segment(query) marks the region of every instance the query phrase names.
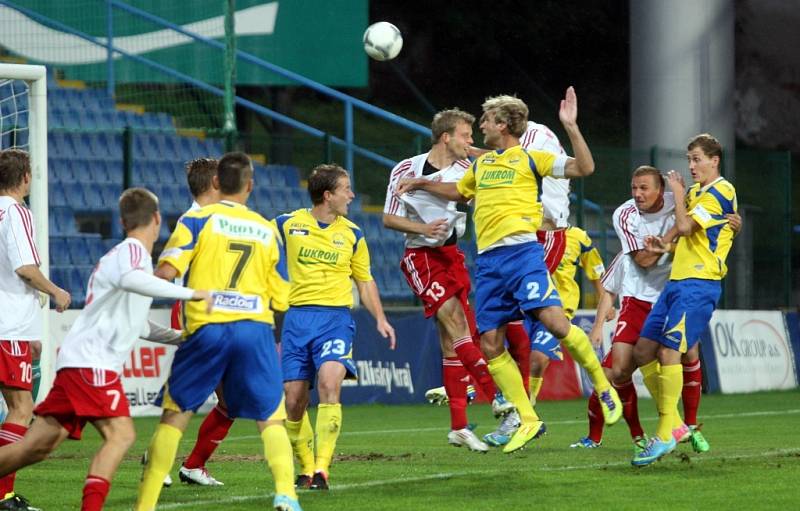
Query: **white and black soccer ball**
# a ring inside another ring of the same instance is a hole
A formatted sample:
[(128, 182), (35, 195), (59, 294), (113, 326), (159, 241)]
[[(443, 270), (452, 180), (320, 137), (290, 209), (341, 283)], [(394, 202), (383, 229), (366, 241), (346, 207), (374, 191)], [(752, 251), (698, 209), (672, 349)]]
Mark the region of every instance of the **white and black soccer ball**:
[(389, 22), (381, 21), (370, 25), (366, 30), (363, 37), (363, 41), (365, 52), (372, 58), (379, 61), (384, 61), (393, 59), (400, 53), (403, 43), (403, 38), (398, 28)]

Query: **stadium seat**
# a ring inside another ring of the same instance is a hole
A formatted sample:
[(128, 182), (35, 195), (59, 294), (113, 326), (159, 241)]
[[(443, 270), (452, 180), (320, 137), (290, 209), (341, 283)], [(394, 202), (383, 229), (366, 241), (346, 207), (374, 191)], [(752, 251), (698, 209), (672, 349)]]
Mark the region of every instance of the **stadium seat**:
[[(52, 265), (49, 270), (50, 274), (50, 280), (59, 287), (63, 289), (68, 289), (69, 287), (68, 275), (69, 267), (65, 266), (58, 266)], [(51, 307), (55, 307), (54, 306), (51, 300)]]
[(68, 257), (72, 265), (84, 265), (90, 263), (89, 255), (90, 256), (85, 237), (82, 235), (78, 235), (64, 238), (66, 243), (66, 248), (68, 252)]
[(56, 182), (50, 182), (48, 185), (48, 202), (50, 207), (68, 206), (69, 204), (66, 197), (64, 189), (63, 184)]
[(51, 266), (66, 265), (72, 264), (71, 263), (70, 255), (67, 248), (66, 238), (59, 236), (49, 236), (49, 258)]
[(96, 183), (82, 183), (81, 186), (85, 200), (83, 209), (86, 211), (99, 212), (109, 210), (113, 207), (113, 203), (107, 204), (104, 200), (102, 189), (100, 184)]
[(106, 252), (104, 241), (99, 235), (86, 235), (85, 239), (89, 255), (88, 259), (92, 264), (96, 264), (99, 260)]
[(52, 207), (48, 218), (49, 228), (49, 234), (55, 236), (67, 236), (77, 234), (78, 230), (73, 211), (70, 207)]

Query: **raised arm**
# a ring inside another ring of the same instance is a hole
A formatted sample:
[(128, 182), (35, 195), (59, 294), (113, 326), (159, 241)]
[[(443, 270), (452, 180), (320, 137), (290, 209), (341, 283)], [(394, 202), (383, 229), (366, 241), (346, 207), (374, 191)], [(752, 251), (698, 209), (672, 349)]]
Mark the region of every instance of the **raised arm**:
[(401, 232), (413, 234), (419, 234), (431, 238), (442, 238), (447, 235), (448, 227), (447, 219), (443, 218), (426, 223), (416, 222), (401, 216), (383, 213), (383, 223), (384, 227)]
[(690, 235), (701, 227), (688, 214), (684, 201), (685, 193), (685, 189), (682, 176), (676, 170), (670, 170), (667, 174), (667, 181), (669, 186), (675, 197), (675, 217), (676, 219), (675, 226), (679, 235), (684, 236)]
[(585, 140), (578, 127), (577, 120), (578, 107), (577, 106), (577, 98), (574, 89), (571, 85), (566, 91), (565, 98), (561, 101), (559, 113), (559, 117), (570, 140), (574, 154), (574, 157), (567, 160), (565, 167), (565, 177), (570, 178), (584, 177), (590, 175), (594, 172), (595, 166), (591, 152)]
[(399, 180), (396, 193), (398, 196), (416, 190), (424, 190), (447, 200), (466, 203), (469, 199), (460, 194), (455, 183), (451, 182), (436, 182), (422, 178), (412, 178)]

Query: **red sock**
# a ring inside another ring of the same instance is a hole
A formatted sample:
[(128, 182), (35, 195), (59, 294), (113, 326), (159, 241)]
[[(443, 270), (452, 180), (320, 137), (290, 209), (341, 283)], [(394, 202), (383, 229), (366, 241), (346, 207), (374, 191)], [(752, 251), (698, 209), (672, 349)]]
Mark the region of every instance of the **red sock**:
[(83, 494), (81, 511), (101, 511), (110, 489), (110, 482), (104, 478), (90, 474), (87, 476), (83, 490)]
[(195, 445), (189, 457), (184, 461), (183, 466), (189, 469), (202, 468), (221, 442), (223, 441), (232, 425), (234, 421), (216, 406), (206, 417), (200, 427)]
[(701, 361), (699, 360), (683, 367), (683, 381), (682, 398), (684, 410), (684, 419), (686, 424), (692, 426), (697, 425), (697, 413), (701, 396), (702, 388), (702, 376)]
[[(28, 429), (27, 427), (11, 423), (3, 423), (0, 429), (0, 446), (11, 444), (20, 441), (23, 437)], [(12, 472), (0, 478), (0, 498), (6, 494), (14, 491), (14, 485), (16, 472)]]
[(620, 385), (613, 385), (617, 391), (620, 399), (623, 404), (623, 416), (628, 425), (630, 432), (632, 438), (644, 436), (644, 432), (639, 421), (638, 410), (638, 398), (635, 386), (632, 380)]
[(462, 364), (464, 369), (468, 372), (487, 397), (492, 398), (496, 391), (493, 380), (488, 370), (488, 365), (481, 352), (476, 346), (471, 337), (464, 337), (453, 342), (453, 348), (457, 355), (457, 359)]
[(589, 433), (588, 437), (598, 444), (602, 439), (604, 424), (604, 418), (599, 400), (596, 393), (592, 391), (588, 404)]
[(530, 369), (530, 359), (531, 349), (530, 340), (522, 323), (511, 323), (507, 325), (506, 336), (508, 343), (508, 350), (512, 357), (516, 362), (521, 374), (526, 393), (530, 395), (529, 383)]
[(467, 402), (467, 384), (469, 377), (467, 372), (461, 362), (457, 357), (447, 357), (442, 360), (443, 366), (443, 377), (445, 389), (448, 396), (451, 421), (451, 429), (456, 430), (466, 428), (468, 424), (466, 412)]

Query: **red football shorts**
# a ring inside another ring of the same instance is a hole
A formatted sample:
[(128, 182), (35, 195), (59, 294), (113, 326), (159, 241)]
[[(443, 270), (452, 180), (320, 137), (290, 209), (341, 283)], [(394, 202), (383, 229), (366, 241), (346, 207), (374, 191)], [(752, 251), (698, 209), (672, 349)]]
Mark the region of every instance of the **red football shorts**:
[(24, 341), (2, 340), (0, 343), (0, 383), (6, 387), (23, 390), (32, 391), (32, 353), (30, 347), (30, 341)]
[(434, 316), (442, 304), (453, 296), (457, 296), (463, 305), (468, 307), (467, 300), (470, 289), (470, 283), (469, 274), (466, 268), (464, 254), (454, 245), (439, 247), (406, 248), (400, 267), (410, 288), (422, 300), (424, 307), (424, 313), (426, 318)]
[(559, 230), (547, 231), (540, 230), (536, 232), (539, 243), (543, 246), (545, 263), (550, 274), (554, 273), (558, 267), (563, 257), (566, 246), (566, 229), (557, 229)]
[(39, 416), (53, 416), (69, 433), (69, 438), (79, 440), (84, 426), (88, 422), (99, 419), (130, 416), (129, 404), (124, 392), (119, 374), (109, 370), (89, 368), (65, 368), (58, 371), (52, 388), (43, 402), (35, 408), (34, 413)]
[(602, 363), (603, 367), (612, 368), (612, 355), (614, 343), (636, 344), (640, 336), (641, 330), (653, 304), (633, 297), (623, 297), (622, 304), (612, 342), (612, 348), (604, 358)]

